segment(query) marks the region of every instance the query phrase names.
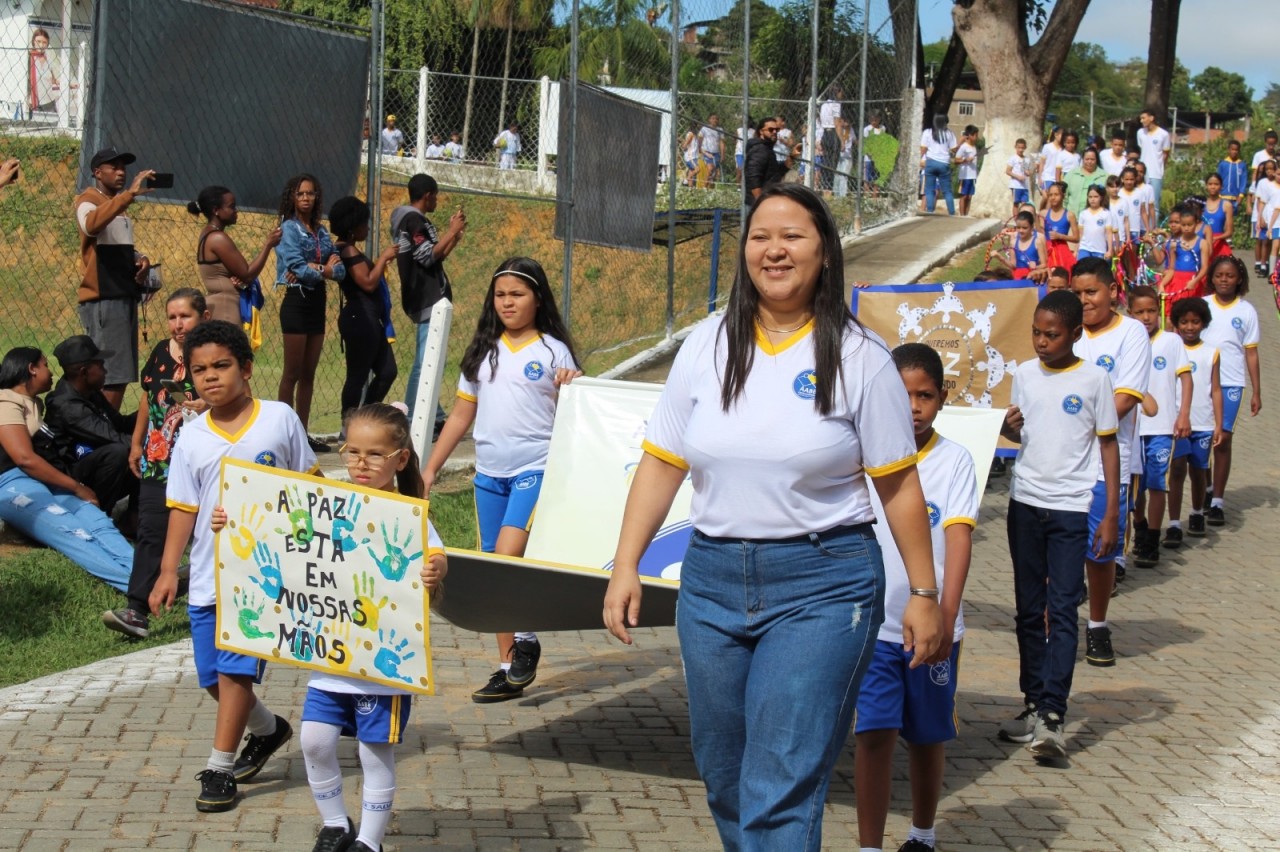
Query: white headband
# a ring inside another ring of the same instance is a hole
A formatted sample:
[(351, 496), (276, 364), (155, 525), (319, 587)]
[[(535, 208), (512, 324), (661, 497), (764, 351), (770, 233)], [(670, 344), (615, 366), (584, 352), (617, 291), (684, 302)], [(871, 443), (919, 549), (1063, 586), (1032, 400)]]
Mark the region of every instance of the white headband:
[(530, 275), (514, 269), (510, 269), (506, 270), (501, 270), (495, 273), (492, 280), (495, 280), (499, 277), (506, 275), (513, 275), (525, 279), (535, 285), (535, 289), (539, 286), (539, 282), (535, 278)]

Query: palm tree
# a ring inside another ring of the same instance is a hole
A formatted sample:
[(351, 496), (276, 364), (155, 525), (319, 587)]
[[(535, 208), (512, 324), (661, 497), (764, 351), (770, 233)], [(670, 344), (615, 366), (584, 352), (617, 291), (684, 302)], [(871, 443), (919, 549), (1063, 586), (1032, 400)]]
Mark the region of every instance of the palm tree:
[(506, 32), (502, 83), (498, 125), (498, 133), (506, 126), (506, 113), (512, 51), (513, 32), (517, 29), (525, 31), (537, 28), (549, 14), (555, 0), (492, 0), (494, 7), (494, 17), (505, 21)]
[[(620, 86), (655, 87), (668, 84), (669, 66), (667, 35), (649, 24), (650, 11), (654, 22), (666, 7), (649, 0), (599, 0), (582, 8), (580, 22), (578, 75), (581, 80), (596, 80), (602, 72), (607, 61), (614, 83)], [(567, 79), (569, 75), (570, 47), (566, 30), (561, 30), (561, 43), (542, 46), (535, 51), (534, 60), (537, 72), (556, 79)]]

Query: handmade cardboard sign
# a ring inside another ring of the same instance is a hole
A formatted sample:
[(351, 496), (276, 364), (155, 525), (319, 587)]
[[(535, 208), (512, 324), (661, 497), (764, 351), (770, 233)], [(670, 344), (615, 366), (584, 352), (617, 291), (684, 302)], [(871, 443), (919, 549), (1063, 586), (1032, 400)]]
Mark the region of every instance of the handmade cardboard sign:
[(228, 515), (228, 525), (215, 537), (217, 647), (269, 660), (425, 694), (434, 694), (429, 634), (428, 595), (419, 576), (427, 548), (427, 502), (351, 484), (228, 459), (222, 465), (221, 502)]

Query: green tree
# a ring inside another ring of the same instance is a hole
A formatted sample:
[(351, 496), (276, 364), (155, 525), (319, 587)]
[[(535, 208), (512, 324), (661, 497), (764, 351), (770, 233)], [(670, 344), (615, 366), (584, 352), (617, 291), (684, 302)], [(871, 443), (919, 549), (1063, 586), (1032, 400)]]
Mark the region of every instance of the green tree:
[[(651, 0), (598, 0), (581, 7), (579, 22), (579, 79), (585, 82), (594, 82), (606, 73), (615, 85), (648, 88), (661, 88), (669, 85), (670, 65), (668, 49), (669, 31), (656, 27), (656, 19), (666, 11)], [(557, 27), (543, 45), (534, 51), (534, 65), (537, 73), (556, 79), (568, 79), (570, 67), (570, 32), (567, 24)]]
[(1237, 73), (1228, 72), (1214, 66), (1210, 66), (1190, 80), (1199, 109), (1211, 112), (1235, 112), (1249, 114), (1253, 99), (1253, 89), (1247, 85), (1243, 76)]

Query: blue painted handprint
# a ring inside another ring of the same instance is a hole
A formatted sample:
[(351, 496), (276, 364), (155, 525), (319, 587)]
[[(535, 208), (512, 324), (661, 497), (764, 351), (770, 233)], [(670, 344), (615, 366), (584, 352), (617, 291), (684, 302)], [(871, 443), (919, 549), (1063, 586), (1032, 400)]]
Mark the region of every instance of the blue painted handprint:
[(400, 541), (399, 521), (397, 520), (390, 534), (387, 529), (384, 521), (381, 525), (381, 531), (386, 553), (380, 556), (371, 546), (367, 548), (385, 579), (398, 581), (404, 577), (409, 566), (423, 556), (422, 549), (412, 554), (406, 554), (406, 549), (411, 548), (414, 537), (413, 531), (407, 532), (403, 541)]
[(334, 520), (331, 535), (332, 547), (345, 553), (349, 553), (361, 545), (370, 543), (368, 538), (363, 538), (358, 541), (350, 536), (353, 531), (358, 520), (362, 504), (353, 493), (348, 499), (347, 505), (355, 504), (349, 518), (339, 518)]
[(406, 683), (412, 683), (412, 678), (399, 672), (399, 667), (403, 662), (415, 656), (415, 651), (404, 652), (409, 644), (409, 639), (403, 639), (396, 643), (396, 632), (393, 628), (387, 636), (383, 637), (383, 631), (379, 629), (379, 640), (382, 645), (375, 656), (374, 665), (380, 673), (387, 677), (402, 681)]
[(314, 658), (316, 641), (324, 629), (324, 624), (318, 617), (313, 621), (305, 617), (301, 617), (296, 619), (296, 633), (290, 644), (290, 650), (295, 659), (304, 662), (309, 662)]
[(272, 601), (278, 601), (282, 590), (282, 567), (279, 553), (272, 551), (265, 542), (259, 542), (255, 547), (253, 555), (260, 572), (260, 577), (251, 577), (252, 582), (259, 586), (264, 594)]

